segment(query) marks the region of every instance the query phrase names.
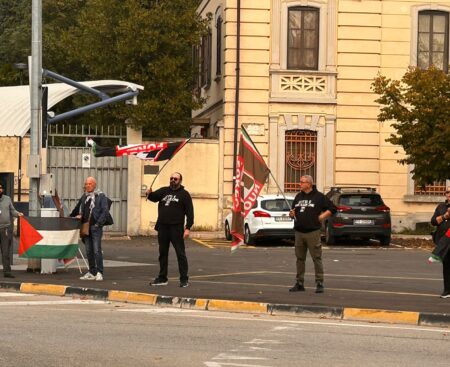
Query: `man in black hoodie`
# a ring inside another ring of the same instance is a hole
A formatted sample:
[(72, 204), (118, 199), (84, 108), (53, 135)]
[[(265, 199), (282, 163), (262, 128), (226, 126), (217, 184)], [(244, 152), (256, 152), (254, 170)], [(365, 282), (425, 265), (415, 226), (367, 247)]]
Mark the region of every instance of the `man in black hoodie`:
[(159, 189), (152, 193), (151, 187), (147, 192), (147, 198), (153, 202), (158, 202), (158, 217), (155, 228), (158, 232), (160, 271), (158, 277), (149, 285), (153, 286), (168, 285), (168, 258), (170, 243), (174, 246), (177, 257), (180, 276), (180, 287), (188, 287), (188, 263), (185, 251), (185, 247), (184, 238), (188, 238), (194, 219), (194, 213), (192, 199), (188, 191), (187, 192), (181, 184), (182, 176), (179, 172), (171, 173), (170, 180), (170, 185)]
[(316, 293), (324, 293), (324, 288), (323, 284), (324, 274), (322, 260), (322, 248), (320, 238), (320, 233), (321, 223), (334, 213), (336, 212), (336, 207), (326, 196), (317, 190), (313, 183), (313, 179), (310, 175), (305, 175), (300, 178), (300, 186), (301, 190), (296, 196), (293, 202), (292, 208), (289, 214), (294, 219), (295, 239), (295, 249), (297, 274), (295, 285), (289, 289), (290, 292), (305, 291), (304, 285), (305, 263), (308, 249), (313, 260), (315, 271)]

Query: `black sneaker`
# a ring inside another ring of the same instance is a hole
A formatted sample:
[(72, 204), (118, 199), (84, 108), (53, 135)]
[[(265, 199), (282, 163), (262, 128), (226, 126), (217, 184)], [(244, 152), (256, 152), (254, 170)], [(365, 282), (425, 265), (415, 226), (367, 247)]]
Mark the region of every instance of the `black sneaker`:
[(159, 278), (156, 278), (154, 281), (149, 283), (150, 286), (164, 286), (168, 284), (168, 281), (167, 280), (163, 280)]
[(305, 291), (305, 287), (304, 287), (303, 283), (301, 283), (297, 282), (293, 287), (289, 289), (289, 292), (292, 292)]
[(9, 272), (5, 272), (4, 275), (5, 278), (14, 278), (16, 277)]
[(179, 287), (180, 286), (181, 288), (185, 288), (189, 286), (190, 284), (187, 280), (185, 281), (180, 281)]
[(445, 298), (450, 298), (450, 291), (445, 291), (441, 294), (440, 298), (447, 299)]
[(324, 287), (322, 282), (317, 282), (316, 285), (316, 289), (315, 293), (323, 293), (324, 291)]

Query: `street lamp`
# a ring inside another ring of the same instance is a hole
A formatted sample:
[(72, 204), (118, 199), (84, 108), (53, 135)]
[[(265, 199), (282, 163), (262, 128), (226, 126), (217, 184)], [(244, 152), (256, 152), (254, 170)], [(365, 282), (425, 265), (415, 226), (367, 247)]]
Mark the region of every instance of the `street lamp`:
[(23, 85), (23, 78), (24, 70), (26, 70), (28, 69), (28, 65), (26, 63), (22, 63), (18, 62), (20, 63), (15, 63), (12, 65), (14, 69), (16, 69), (20, 71), (20, 85)]

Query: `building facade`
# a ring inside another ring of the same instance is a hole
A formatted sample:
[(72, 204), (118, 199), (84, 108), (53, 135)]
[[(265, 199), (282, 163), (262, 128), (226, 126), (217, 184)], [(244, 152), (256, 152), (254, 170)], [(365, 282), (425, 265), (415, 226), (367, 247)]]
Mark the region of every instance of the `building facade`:
[[(194, 122), (193, 134), (219, 139), (219, 181), (223, 183), (219, 189), (224, 211), (230, 208), (231, 202), (236, 126), (245, 126), (284, 192), (296, 192), (301, 174), (312, 174), (319, 190), (326, 191), (333, 186), (352, 186), (375, 187), (391, 210), (394, 229), (413, 227), (415, 223), (428, 221), (437, 201), (442, 201), (446, 182), (433, 184), (424, 191), (415, 186), (410, 174), (411, 168), (397, 163), (403, 156), (402, 149), (385, 141), (394, 131), (389, 124), (376, 121), (379, 110), (371, 85), (378, 73), (399, 80), (410, 66), (428, 67), (432, 64), (447, 70), (449, 47), (449, 23), (450, 1), (316, 0), (203, 0), (197, 9), (200, 14), (211, 17), (210, 34), (202, 38), (202, 46), (194, 52), (200, 71), (195, 90), (208, 100), (201, 110), (193, 111)], [(277, 185), (270, 179), (267, 192), (277, 192)]]

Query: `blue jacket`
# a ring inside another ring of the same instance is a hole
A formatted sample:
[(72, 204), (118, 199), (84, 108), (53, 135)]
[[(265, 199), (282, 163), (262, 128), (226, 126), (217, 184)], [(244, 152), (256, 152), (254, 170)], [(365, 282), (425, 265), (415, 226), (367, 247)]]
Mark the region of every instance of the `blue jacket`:
[[(96, 225), (103, 226), (106, 220), (109, 213), (108, 201), (106, 195), (101, 192), (95, 192), (95, 205), (91, 213), (90, 225)], [(81, 222), (83, 223), (87, 222), (89, 214), (89, 208), (85, 208), (86, 194), (83, 194), (79, 200), (73, 211), (71, 212), (70, 216), (74, 217), (80, 214), (82, 215)]]

